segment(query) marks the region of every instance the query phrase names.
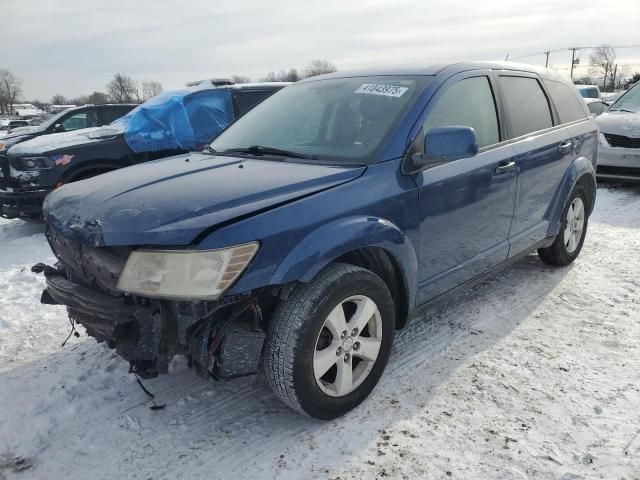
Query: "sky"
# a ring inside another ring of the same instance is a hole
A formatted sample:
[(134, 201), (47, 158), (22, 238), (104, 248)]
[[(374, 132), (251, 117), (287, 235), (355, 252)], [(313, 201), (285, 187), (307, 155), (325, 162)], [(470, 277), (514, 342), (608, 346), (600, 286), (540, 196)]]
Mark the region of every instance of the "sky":
[[(25, 100), (48, 100), (56, 93), (72, 97), (103, 90), (115, 72), (127, 73), (137, 80), (157, 80), (167, 89), (180, 88), (188, 81), (241, 74), (257, 80), (270, 71), (303, 67), (314, 59), (329, 59), (341, 70), (364, 67), (414, 65), (471, 60), (503, 60), (507, 57), (544, 66), (545, 55), (527, 55), (548, 50), (562, 50), (551, 54), (549, 65), (568, 75), (571, 53), (566, 48), (601, 45), (640, 45), (640, 0), (617, 0), (614, 8), (590, 0), (458, 0), (370, 0), (279, 0), (265, 1), (231, 0), (0, 0), (0, 68), (7, 68), (22, 80)], [(639, 48), (618, 49), (619, 64), (627, 64), (630, 71), (640, 71), (640, 52)], [(577, 76), (587, 69), (589, 49), (578, 52), (583, 66)]]

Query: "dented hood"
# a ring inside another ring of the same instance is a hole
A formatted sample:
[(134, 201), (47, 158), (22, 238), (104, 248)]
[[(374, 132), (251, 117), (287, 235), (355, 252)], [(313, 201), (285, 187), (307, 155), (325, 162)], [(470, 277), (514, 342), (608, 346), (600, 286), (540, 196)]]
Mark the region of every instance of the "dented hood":
[(289, 202), (299, 198), (352, 180), (361, 175), (366, 167), (340, 167), (202, 154), (189, 154), (142, 164), (63, 186), (50, 194), (44, 203), (44, 214), (49, 227), (84, 244), (113, 246), (130, 245), (189, 245), (202, 232), (215, 226)]

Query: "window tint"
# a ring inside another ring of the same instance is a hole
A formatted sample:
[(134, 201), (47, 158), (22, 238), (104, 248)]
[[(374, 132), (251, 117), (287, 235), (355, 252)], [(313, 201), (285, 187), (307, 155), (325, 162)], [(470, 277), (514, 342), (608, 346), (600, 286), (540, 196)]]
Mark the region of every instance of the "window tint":
[(115, 108), (110, 108), (108, 109), (102, 109), (100, 113), (101, 113), (102, 117), (101, 122), (102, 125), (107, 125), (126, 114), (131, 109)]
[(65, 131), (69, 131), (79, 129), (93, 127), (97, 126), (97, 111), (84, 111), (71, 116), (64, 120), (62, 123)]
[(235, 95), (236, 112), (237, 116), (241, 116), (261, 101), (273, 93), (273, 91), (237, 91)]
[(552, 118), (547, 98), (537, 80), (533, 78), (521, 77), (501, 76), (499, 81), (502, 89), (505, 102), (505, 108), (510, 120), (512, 138), (548, 128), (553, 126)]
[(431, 128), (446, 126), (466, 126), (475, 129), (479, 148), (499, 142), (499, 133), (498, 120), (493, 96), (488, 78), (483, 76), (461, 80), (448, 88), (438, 100), (436, 105), (429, 114), (424, 126), (424, 133), (428, 132)]
[(583, 101), (575, 95), (574, 91), (568, 86), (560, 82), (545, 80), (544, 82), (556, 107), (562, 123), (571, 122), (586, 117), (586, 113), (584, 109)]

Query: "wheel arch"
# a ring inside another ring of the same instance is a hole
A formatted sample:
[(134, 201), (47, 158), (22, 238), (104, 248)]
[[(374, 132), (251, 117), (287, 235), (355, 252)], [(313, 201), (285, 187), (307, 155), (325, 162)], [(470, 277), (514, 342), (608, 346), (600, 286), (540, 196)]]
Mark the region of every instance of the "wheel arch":
[(548, 235), (551, 237), (557, 235), (560, 229), (562, 212), (563, 212), (571, 193), (578, 184), (582, 186), (587, 193), (589, 202), (588, 209), (589, 214), (592, 212), (595, 205), (596, 191), (597, 187), (595, 171), (591, 160), (583, 156), (576, 158), (568, 169), (567, 169), (549, 209), (549, 224)]
[(417, 273), (417, 257), (411, 241), (394, 223), (380, 218), (363, 216), (341, 219), (321, 227), (308, 235), (292, 249), (276, 270), (272, 280), (274, 284), (285, 284), (293, 282), (307, 282), (314, 278), (319, 272), (332, 262), (347, 263), (365, 268), (377, 274), (386, 283), (396, 302), (397, 328), (403, 327), (414, 304)]
[(118, 160), (97, 160), (79, 164), (65, 171), (61, 177), (61, 183), (68, 183), (76, 180), (80, 178), (89, 178), (85, 176), (94, 171), (96, 175), (126, 167), (132, 165), (125, 160), (122, 159)]

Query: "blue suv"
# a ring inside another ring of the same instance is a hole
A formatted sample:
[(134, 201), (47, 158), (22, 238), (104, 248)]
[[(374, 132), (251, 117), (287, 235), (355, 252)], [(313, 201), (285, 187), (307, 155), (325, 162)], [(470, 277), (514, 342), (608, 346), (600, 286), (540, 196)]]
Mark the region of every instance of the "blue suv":
[(282, 89), (232, 124), (201, 153), (191, 153), (120, 170), (61, 187), (48, 196), (44, 206), (48, 240), (59, 261), (55, 266), (36, 265), (33, 270), (45, 272), (47, 284), (42, 303), (67, 305), (71, 321), (83, 324), (88, 334), (106, 343), (131, 363), (131, 371), (145, 378), (167, 372), (171, 357), (185, 354), (194, 370), (205, 378), (230, 378), (263, 371), (277, 396), (293, 409), (316, 418), (332, 419), (355, 407), (367, 397), (381, 377), (390, 353), (394, 334), (437, 299), (536, 250), (544, 263), (566, 266), (580, 254), (596, 194), (595, 173), (599, 131), (573, 84), (549, 70), (509, 63), (464, 63), (455, 65), (335, 74), (307, 79)]

